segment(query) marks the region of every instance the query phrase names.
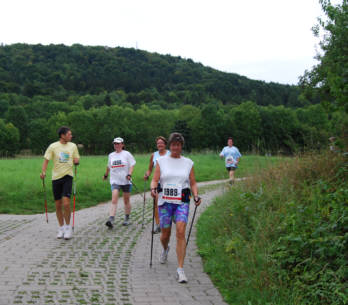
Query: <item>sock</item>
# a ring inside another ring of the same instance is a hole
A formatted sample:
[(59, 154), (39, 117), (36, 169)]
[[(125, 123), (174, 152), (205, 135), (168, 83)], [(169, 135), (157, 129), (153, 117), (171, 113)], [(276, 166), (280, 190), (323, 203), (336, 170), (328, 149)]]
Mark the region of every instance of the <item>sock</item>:
[(114, 218), (116, 218), (114, 216), (110, 216), (109, 219), (110, 222), (114, 222)]
[(178, 266), (177, 271), (184, 271), (184, 269), (179, 267)]
[(129, 220), (129, 216), (131, 215), (127, 214), (125, 216), (126, 221), (127, 220)]

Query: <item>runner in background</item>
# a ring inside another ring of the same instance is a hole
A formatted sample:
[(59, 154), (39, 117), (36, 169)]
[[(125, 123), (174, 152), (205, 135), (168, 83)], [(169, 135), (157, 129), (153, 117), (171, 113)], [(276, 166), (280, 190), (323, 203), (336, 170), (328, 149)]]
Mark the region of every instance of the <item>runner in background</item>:
[[(153, 168), (156, 168), (157, 161), (159, 157), (165, 156), (170, 154), (169, 150), (166, 149), (167, 141), (164, 137), (160, 136), (156, 138), (156, 142), (157, 148), (158, 150), (151, 155), (148, 169), (146, 172), (144, 176), (144, 180), (147, 181), (152, 172)], [(154, 231), (155, 234), (160, 233), (161, 231), (159, 223), (158, 206), (158, 194), (155, 199), (155, 221), (156, 223)], [(161, 186), (159, 182), (157, 188), (158, 189), (158, 193), (160, 192)]]
[(119, 137), (114, 139), (113, 143), (115, 151), (109, 154), (108, 159), (108, 164), (106, 170), (106, 172), (103, 177), (103, 180), (106, 180), (110, 172), (110, 180), (112, 195), (112, 200), (110, 209), (109, 218), (105, 225), (111, 229), (113, 226), (117, 209), (118, 198), (120, 190), (124, 191), (123, 192), (124, 208), (125, 216), (124, 220), (122, 224), (125, 226), (129, 225), (131, 209), (130, 198), (130, 194), (132, 187), (131, 178), (136, 162), (132, 154), (125, 150), (123, 150), (124, 146), (124, 140)]
[(234, 173), (237, 168), (239, 162), (242, 155), (240, 153), (237, 147), (233, 146), (233, 141), (232, 137), (229, 137), (227, 142), (228, 146), (225, 146), (222, 150), (220, 154), (220, 158), (225, 158), (225, 164), (226, 168), (229, 173), (229, 178), (231, 183), (233, 184), (235, 179), (234, 177)]
[(68, 127), (62, 126), (58, 131), (59, 141), (52, 143), (47, 149), (45, 153), (40, 178), (45, 180), (47, 167), (50, 160), (53, 160), (52, 177), (52, 186), (56, 209), (56, 214), (59, 226), (57, 237), (59, 239), (63, 238), (67, 240), (72, 237), (72, 228), (70, 224), (71, 212), (70, 203), (70, 199), (72, 191), (73, 173), (73, 165), (78, 165), (80, 156), (79, 155), (77, 147), (74, 143), (71, 143), (72, 133)]
[[(185, 157), (181, 156), (182, 149), (184, 144), (184, 137), (179, 133), (172, 133), (169, 138), (169, 144), (170, 154), (158, 159), (153, 178), (151, 182), (151, 196), (156, 199), (158, 193), (158, 206), (160, 220), (161, 232), (160, 238), (163, 248), (160, 258), (160, 263), (164, 264), (167, 260), (169, 249), (169, 243), (171, 232), (172, 221), (174, 220), (176, 224), (176, 249), (178, 265), (176, 276), (179, 283), (186, 283), (187, 279), (183, 268), (186, 251), (186, 246), (185, 231), (188, 220), (190, 199), (192, 190), (195, 203), (198, 207), (202, 200), (198, 197), (198, 190), (193, 167), (193, 161)], [(157, 188), (159, 181), (163, 190), (157, 193)]]

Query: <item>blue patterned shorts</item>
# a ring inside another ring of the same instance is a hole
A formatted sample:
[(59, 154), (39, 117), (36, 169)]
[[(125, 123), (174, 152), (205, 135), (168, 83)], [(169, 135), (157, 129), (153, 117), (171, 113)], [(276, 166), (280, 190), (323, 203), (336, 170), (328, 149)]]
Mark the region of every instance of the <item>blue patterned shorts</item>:
[(158, 207), (160, 222), (160, 227), (163, 228), (170, 228), (173, 220), (176, 222), (182, 222), (187, 223), (188, 221), (189, 209), (189, 202), (178, 204), (169, 203), (165, 202), (163, 205), (159, 206)]

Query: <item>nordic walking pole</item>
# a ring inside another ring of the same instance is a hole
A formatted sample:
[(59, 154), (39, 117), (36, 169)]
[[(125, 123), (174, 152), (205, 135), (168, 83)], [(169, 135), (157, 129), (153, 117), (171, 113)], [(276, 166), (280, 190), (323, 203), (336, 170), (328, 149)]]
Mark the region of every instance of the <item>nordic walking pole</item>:
[(46, 217), (46, 221), (48, 224), (48, 219), (47, 204), (47, 197), (45, 185), (45, 181), (46, 180), (42, 179), (44, 194), (44, 202)]
[(138, 192), (139, 196), (141, 196), (142, 199), (142, 197), (137, 187), (134, 183), (132, 179), (130, 181), (133, 186), (134, 186), (136, 191)]
[(187, 238), (186, 247), (187, 247), (191, 233), (192, 228), (194, 221), (196, 213), (197, 207), (198, 207), (196, 204), (195, 208), (191, 223), (189, 233)]
[(74, 232), (75, 216), (75, 209), (76, 193), (76, 186), (77, 172), (77, 168), (76, 164), (74, 165), (75, 169), (74, 183), (73, 198), (73, 222), (72, 229)]
[(153, 198), (153, 209), (152, 222), (151, 239), (151, 248), (150, 265), (150, 269), (152, 266), (152, 262), (153, 246), (153, 242), (154, 230), (154, 226), (155, 210), (155, 202), (156, 198)]
[(144, 187), (143, 202), (143, 207), (142, 222), (142, 228), (144, 228), (144, 219), (145, 207), (145, 203), (146, 197), (145, 199), (146, 193), (146, 181), (144, 181)]

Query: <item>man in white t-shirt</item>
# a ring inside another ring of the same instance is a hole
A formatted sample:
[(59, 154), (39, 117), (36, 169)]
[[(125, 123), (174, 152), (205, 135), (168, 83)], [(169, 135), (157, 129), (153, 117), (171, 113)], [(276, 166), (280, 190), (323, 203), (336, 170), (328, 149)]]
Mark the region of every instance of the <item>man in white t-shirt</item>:
[(229, 137), (227, 142), (228, 146), (225, 146), (222, 150), (220, 154), (220, 158), (225, 158), (225, 164), (226, 168), (229, 173), (229, 176), (231, 183), (234, 183), (234, 173), (236, 169), (242, 155), (240, 153), (237, 147), (233, 146), (233, 138)]
[(106, 172), (103, 177), (103, 180), (106, 180), (110, 172), (110, 180), (112, 195), (112, 200), (109, 217), (105, 225), (111, 229), (113, 225), (116, 213), (119, 194), (120, 190), (124, 191), (123, 192), (124, 205), (125, 213), (125, 217), (123, 225), (129, 225), (129, 218), (131, 210), (130, 198), (130, 194), (132, 187), (131, 178), (136, 162), (132, 154), (127, 151), (123, 150), (124, 146), (124, 140), (119, 137), (114, 139), (113, 143), (115, 151), (109, 154), (108, 159), (108, 164), (106, 170)]

